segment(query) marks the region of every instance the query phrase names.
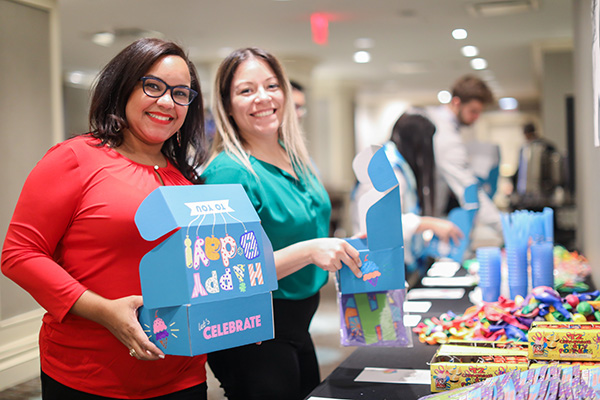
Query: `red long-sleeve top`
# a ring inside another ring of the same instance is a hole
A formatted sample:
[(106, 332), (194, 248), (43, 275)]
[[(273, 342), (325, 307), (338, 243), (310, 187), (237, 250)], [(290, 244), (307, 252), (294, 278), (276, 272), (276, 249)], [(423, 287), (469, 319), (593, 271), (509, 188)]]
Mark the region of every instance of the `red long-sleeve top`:
[[(205, 355), (193, 357), (167, 356), (163, 360), (141, 361), (130, 356), (126, 347), (103, 326), (68, 312), (76, 300), (88, 289), (108, 299), (115, 299), (131, 295), (141, 295), (139, 265), (141, 258), (158, 243), (145, 241), (140, 235), (134, 222), (135, 213), (142, 200), (161, 184), (153, 167), (135, 163), (106, 146), (98, 147), (99, 141), (88, 136), (79, 136), (52, 147), (32, 170), (24, 185), (6, 236), (1, 259), (2, 272), (30, 293), (46, 311), (40, 333), (41, 370), (54, 379), (74, 389), (102, 396), (137, 399), (159, 396), (194, 386), (206, 380)], [(171, 163), (166, 168), (157, 169), (165, 185), (185, 185), (190, 184)]]

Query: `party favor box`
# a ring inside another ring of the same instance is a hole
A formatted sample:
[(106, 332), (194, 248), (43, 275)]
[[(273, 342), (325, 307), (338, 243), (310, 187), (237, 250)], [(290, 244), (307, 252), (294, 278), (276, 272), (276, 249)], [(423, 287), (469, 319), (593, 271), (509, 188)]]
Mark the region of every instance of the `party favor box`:
[(594, 322), (581, 323), (567, 322), (548, 322), (534, 321), (528, 333), (529, 349), (529, 358), (536, 360), (554, 360), (561, 361), (565, 360), (578, 361), (600, 361), (600, 323)]
[(159, 243), (140, 261), (140, 278), (144, 303), (139, 313), (140, 322), (151, 340), (168, 355), (196, 355), (274, 338), (271, 292), (278, 288), (271, 244), (260, 224), (259, 219), (241, 184), (219, 185), (164, 186), (156, 189), (142, 202), (135, 216), (135, 221), (142, 238)]
[(359, 251), (362, 263), (361, 270), (363, 274), (362, 278), (357, 278), (347, 265), (338, 271), (337, 278), (339, 291), (343, 294), (378, 292), (405, 288), (404, 245), (402, 231), (402, 219), (399, 184), (383, 147), (377, 146), (372, 146), (359, 153), (353, 161), (353, 169), (359, 181), (363, 184), (373, 186), (358, 201), (359, 215), (366, 215), (364, 223), (367, 235), (366, 239), (345, 239)]
[(431, 380), (431, 392), (438, 392), (455, 389), (476, 383), (495, 376), (504, 374), (513, 370), (524, 370), (528, 369), (527, 350), (516, 348), (496, 348), (485, 346), (467, 346), (443, 344), (433, 357), (430, 364)]

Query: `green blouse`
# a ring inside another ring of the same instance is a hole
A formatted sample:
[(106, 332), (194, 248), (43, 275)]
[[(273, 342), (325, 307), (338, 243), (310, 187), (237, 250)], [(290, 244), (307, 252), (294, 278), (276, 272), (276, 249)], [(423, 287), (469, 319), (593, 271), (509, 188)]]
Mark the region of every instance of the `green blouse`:
[[(298, 180), (288, 173), (273, 165), (250, 156), (250, 162), (256, 174), (256, 177), (234, 157), (223, 151), (208, 165), (202, 174), (206, 184), (217, 184), (240, 183), (244, 187), (260, 218), (264, 229), (275, 251), (301, 241), (328, 236), (331, 205), (327, 192), (318, 180), (314, 178)], [(311, 264), (278, 281), (279, 287), (273, 294), (273, 298), (298, 300), (307, 298), (317, 293), (327, 281), (328, 273), (315, 265)]]

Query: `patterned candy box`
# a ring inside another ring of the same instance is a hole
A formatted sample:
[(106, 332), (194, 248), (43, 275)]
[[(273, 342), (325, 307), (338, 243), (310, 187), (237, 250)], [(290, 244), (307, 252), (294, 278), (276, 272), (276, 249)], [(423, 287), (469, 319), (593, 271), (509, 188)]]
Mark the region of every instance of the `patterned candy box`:
[(554, 360), (561, 361), (565, 360), (578, 361), (600, 361), (600, 323), (596, 322), (579, 323), (569, 322), (542, 322), (534, 321), (528, 333), (529, 349), (529, 358), (537, 360)]
[(526, 370), (528, 366), (527, 353), (526, 349), (516, 347), (512, 348), (498, 348), (487, 346), (469, 346), (453, 344), (442, 344), (430, 362), (431, 381), (431, 392), (438, 392), (460, 388), (482, 381), (495, 376), (501, 375), (513, 370)]
[(135, 221), (142, 238), (158, 243), (140, 262), (140, 278), (144, 303), (139, 313), (140, 322), (151, 340), (168, 355), (196, 355), (270, 339), (274, 337), (271, 292), (278, 287), (271, 244), (263, 230), (258, 217), (241, 184), (228, 185), (205, 185), (161, 187), (152, 192), (141, 204), (135, 216)]

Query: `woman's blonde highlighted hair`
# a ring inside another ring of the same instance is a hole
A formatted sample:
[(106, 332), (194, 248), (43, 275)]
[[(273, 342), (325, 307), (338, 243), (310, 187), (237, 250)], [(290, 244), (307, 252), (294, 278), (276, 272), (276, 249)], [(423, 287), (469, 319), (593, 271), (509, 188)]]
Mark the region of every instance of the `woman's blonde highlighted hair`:
[(289, 157), (295, 171), (300, 175), (307, 177), (311, 174), (317, 176), (310, 160), (306, 146), (304, 136), (298, 122), (291, 94), (291, 86), (282, 66), (272, 54), (260, 48), (242, 48), (234, 51), (222, 61), (217, 71), (213, 93), (212, 105), (217, 132), (213, 140), (211, 151), (211, 159), (224, 150), (235, 157), (249, 170), (254, 173), (248, 154), (243, 145), (243, 139), (235, 122), (231, 115), (231, 87), (234, 75), (238, 67), (246, 60), (255, 59), (264, 61), (273, 71), (284, 94), (285, 99), (282, 122), (279, 128), (279, 138)]

